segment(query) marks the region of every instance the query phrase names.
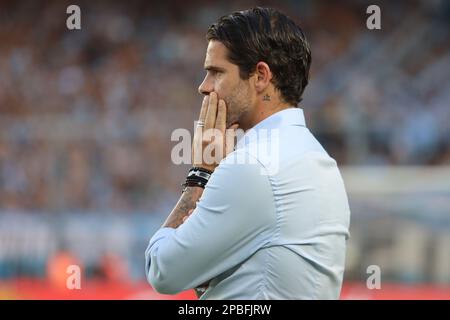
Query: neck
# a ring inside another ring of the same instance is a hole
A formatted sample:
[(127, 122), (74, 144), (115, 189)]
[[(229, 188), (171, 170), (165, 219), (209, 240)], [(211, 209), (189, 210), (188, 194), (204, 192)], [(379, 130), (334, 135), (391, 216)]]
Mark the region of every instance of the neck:
[(292, 107), (292, 105), (278, 101), (274, 102), (267, 101), (263, 101), (256, 106), (253, 113), (246, 119), (240, 123), (240, 128), (246, 131), (257, 125), (257, 124), (274, 114), (282, 110)]

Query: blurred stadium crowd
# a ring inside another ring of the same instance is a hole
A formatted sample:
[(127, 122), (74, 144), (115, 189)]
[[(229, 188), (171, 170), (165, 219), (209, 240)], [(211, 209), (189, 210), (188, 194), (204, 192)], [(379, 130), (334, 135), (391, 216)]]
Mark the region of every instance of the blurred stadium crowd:
[[(0, 163), (0, 202), (2, 207), (37, 210), (60, 209), (151, 209), (165, 191), (169, 194), (179, 191), (179, 182), (186, 167), (181, 170), (171, 163), (170, 152), (175, 143), (170, 141), (170, 133), (177, 128), (193, 128), (201, 99), (196, 90), (204, 74), (202, 67), (206, 45), (205, 30), (220, 14), (252, 5), (244, 1), (212, 4), (208, 1), (195, 1), (186, 6), (181, 1), (169, 1), (164, 7), (141, 1), (90, 3), (82, 8), (82, 31), (68, 31), (65, 27), (65, 6), (60, 2), (12, 1), (2, 5), (0, 21), (0, 112), (1, 116)], [(428, 2), (415, 1), (383, 7), (382, 32), (365, 29), (365, 7), (352, 2), (310, 2), (303, 4), (293, 1), (277, 5), (300, 23), (312, 43), (313, 63), (311, 82), (302, 103), (311, 129), (340, 164), (441, 164), (450, 162), (450, 109), (448, 104), (450, 92), (449, 2), (428, 9)]]
[[(195, 1), (167, 1), (163, 4), (141, 1), (77, 1), (82, 13), (82, 30), (70, 32), (65, 26), (67, 1), (3, 1), (0, 6), (0, 210), (7, 212), (23, 211), (59, 213), (70, 212), (155, 212), (166, 214), (179, 196), (181, 181), (189, 166), (176, 166), (171, 161), (171, 149), (177, 143), (170, 140), (172, 131), (177, 128), (192, 129), (202, 99), (196, 90), (204, 75), (203, 62), (206, 46), (205, 34), (207, 27), (219, 17), (232, 11), (252, 7), (254, 2), (244, 1)], [(313, 61), (310, 85), (306, 89), (302, 103), (309, 127), (340, 165), (450, 165), (450, 1), (422, 1), (382, 2), (382, 30), (371, 31), (366, 28), (366, 8), (369, 3), (354, 1), (268, 1), (259, 4), (278, 7), (298, 22), (311, 42)]]

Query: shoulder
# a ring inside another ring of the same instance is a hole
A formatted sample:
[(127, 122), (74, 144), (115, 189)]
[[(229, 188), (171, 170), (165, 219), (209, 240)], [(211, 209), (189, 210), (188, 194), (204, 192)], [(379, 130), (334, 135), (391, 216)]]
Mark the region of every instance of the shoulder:
[(266, 175), (272, 176), (277, 174), (285, 165), (306, 158), (312, 154), (324, 157), (329, 158), (328, 154), (311, 132), (304, 126), (289, 126), (285, 127), (266, 130), (255, 130), (248, 135), (244, 136), (240, 148), (233, 152), (227, 157), (225, 162), (231, 163), (259, 165), (259, 171)]

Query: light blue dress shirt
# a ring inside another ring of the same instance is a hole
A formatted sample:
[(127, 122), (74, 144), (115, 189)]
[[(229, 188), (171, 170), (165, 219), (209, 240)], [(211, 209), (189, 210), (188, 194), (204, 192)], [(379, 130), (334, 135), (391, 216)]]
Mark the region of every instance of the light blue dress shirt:
[(145, 253), (147, 280), (159, 293), (172, 294), (196, 287), (211, 280), (201, 299), (338, 299), (342, 285), (345, 261), (346, 241), (349, 236), (350, 211), (344, 184), (336, 163), (326, 152), (306, 127), (302, 109), (288, 108), (270, 116), (250, 130), (239, 140), (234, 152), (230, 153), (218, 166), (211, 177), (193, 213), (187, 221), (176, 229), (163, 227), (154, 234)]

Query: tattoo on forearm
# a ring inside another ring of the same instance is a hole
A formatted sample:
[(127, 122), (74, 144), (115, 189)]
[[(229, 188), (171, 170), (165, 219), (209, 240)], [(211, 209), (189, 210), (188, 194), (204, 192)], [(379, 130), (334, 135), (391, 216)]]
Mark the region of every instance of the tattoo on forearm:
[[(203, 192), (203, 188), (197, 187), (187, 187), (183, 193), (175, 207), (170, 214), (163, 225), (165, 227), (178, 228), (183, 222), (183, 218), (187, 216), (190, 210), (194, 209)], [(202, 295), (204, 291), (200, 288), (194, 288), (195, 292), (198, 298)], [(206, 283), (201, 286), (207, 285)]]
[(203, 189), (199, 187), (187, 187), (185, 191), (182, 195), (175, 207), (170, 214), (163, 225), (163, 227), (177, 228), (179, 226), (183, 223), (183, 218), (188, 215), (189, 211), (195, 208), (197, 202), (203, 193)]

